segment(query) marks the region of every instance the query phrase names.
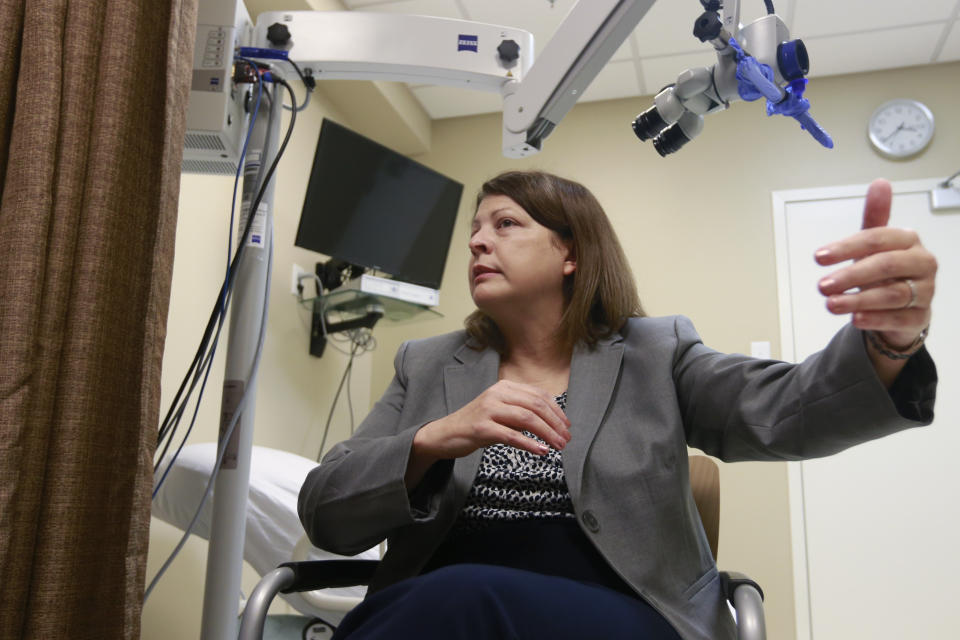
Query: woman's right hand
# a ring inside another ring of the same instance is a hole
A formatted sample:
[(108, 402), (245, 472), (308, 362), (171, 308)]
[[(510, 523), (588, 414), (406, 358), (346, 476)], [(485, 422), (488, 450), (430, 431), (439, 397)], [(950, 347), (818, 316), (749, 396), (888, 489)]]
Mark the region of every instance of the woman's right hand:
[(420, 428), (414, 438), (406, 479), (408, 490), (417, 485), (429, 467), (438, 460), (463, 457), (482, 447), (497, 443), (501, 443), (539, 455), (548, 454), (548, 447), (523, 434), (524, 430), (530, 432), (558, 450), (563, 449), (571, 437), (569, 429), (570, 422), (552, 397), (546, 392), (534, 386), (502, 380), (487, 389), (464, 407), (446, 417), (427, 424)]

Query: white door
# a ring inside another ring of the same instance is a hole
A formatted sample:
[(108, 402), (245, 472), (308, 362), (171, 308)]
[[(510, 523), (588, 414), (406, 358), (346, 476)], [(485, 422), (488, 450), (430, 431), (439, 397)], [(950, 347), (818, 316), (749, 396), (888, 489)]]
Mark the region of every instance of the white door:
[[(939, 261), (938, 286), (928, 347), (936, 362), (940, 378), (934, 424), (861, 445), (829, 458), (789, 464), (798, 634), (799, 640), (902, 639), (960, 639), (960, 373), (960, 211), (931, 212), (928, 194), (936, 180), (895, 183), (891, 225), (915, 229)], [(774, 193), (774, 203), (783, 359), (798, 361), (822, 347), (847, 319), (828, 314), (815, 284), (829, 269), (817, 266), (812, 257), (818, 247), (860, 229), (866, 184), (844, 187)]]

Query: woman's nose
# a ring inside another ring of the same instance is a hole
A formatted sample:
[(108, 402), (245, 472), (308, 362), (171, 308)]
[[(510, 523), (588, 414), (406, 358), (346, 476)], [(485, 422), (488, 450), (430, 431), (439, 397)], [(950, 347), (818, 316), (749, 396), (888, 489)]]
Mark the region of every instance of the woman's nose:
[(471, 236), (469, 243), (469, 250), (475, 255), (488, 252), (490, 247), (489, 241), (483, 231), (478, 231)]

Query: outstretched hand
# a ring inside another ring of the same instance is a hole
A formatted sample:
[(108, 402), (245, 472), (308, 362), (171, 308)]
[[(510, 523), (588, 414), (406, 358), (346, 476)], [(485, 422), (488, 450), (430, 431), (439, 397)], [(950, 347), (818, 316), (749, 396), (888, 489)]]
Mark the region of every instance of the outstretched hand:
[(819, 289), (827, 299), (827, 310), (836, 314), (853, 313), (852, 322), (857, 328), (876, 331), (881, 339), (894, 348), (907, 348), (930, 323), (932, 299), (934, 295), (937, 264), (935, 257), (923, 247), (915, 231), (888, 227), (892, 197), (891, 184), (885, 180), (877, 179), (869, 187), (864, 208), (862, 230), (848, 237), (823, 247), (815, 253), (815, 260), (822, 266), (835, 265), (850, 260), (854, 262), (837, 270), (820, 280)]

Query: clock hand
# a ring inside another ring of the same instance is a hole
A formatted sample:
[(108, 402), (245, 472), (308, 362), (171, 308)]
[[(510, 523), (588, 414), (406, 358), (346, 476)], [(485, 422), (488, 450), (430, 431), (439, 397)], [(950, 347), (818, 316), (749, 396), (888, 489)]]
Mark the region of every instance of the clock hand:
[(899, 126), (890, 134), (884, 138), (883, 137), (882, 142), (886, 142), (896, 134), (904, 128), (905, 122), (901, 122)]

